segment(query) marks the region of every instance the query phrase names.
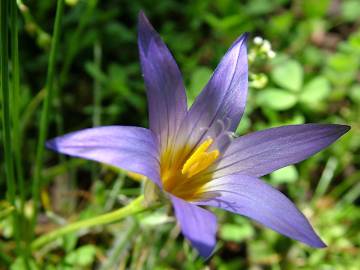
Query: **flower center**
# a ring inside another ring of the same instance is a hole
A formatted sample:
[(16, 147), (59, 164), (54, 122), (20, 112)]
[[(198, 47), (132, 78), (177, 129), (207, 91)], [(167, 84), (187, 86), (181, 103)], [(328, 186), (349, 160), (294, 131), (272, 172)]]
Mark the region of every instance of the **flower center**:
[(210, 152), (206, 152), (213, 142), (214, 141), (210, 138), (209, 138), (203, 142), (193, 153), (183, 166), (182, 171), (181, 171), (184, 176), (185, 174), (187, 178), (190, 178), (208, 168), (218, 157), (220, 153), (217, 149)]
[(178, 197), (188, 201), (195, 200), (202, 193), (202, 187), (211, 177), (203, 177), (199, 174), (207, 169), (216, 161), (221, 152), (217, 149), (209, 151), (209, 149), (213, 143), (213, 138), (208, 138), (199, 145), (191, 154), (188, 158), (183, 156), (183, 149), (179, 149), (178, 153), (175, 153), (173, 161), (169, 155), (163, 155), (161, 165), (161, 176), (164, 189), (168, 192)]

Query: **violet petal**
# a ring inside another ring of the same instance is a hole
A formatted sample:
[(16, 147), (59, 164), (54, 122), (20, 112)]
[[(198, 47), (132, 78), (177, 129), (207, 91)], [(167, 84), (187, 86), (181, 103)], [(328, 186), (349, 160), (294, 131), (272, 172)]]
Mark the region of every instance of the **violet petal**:
[(158, 34), (151, 25), (143, 12), (140, 12), (139, 17), (138, 43), (142, 70), (147, 90), (150, 129), (158, 136), (162, 150), (166, 149), (168, 145), (171, 145), (178, 128), (187, 111), (187, 103), (185, 89), (180, 71), (172, 55)]
[(343, 125), (321, 124), (305, 124), (301, 125), (292, 125), (273, 128), (248, 134), (235, 139), (225, 152), (223, 157), (214, 168), (213, 178), (221, 177), (229, 174), (240, 173), (259, 177), (272, 172), (278, 169), (301, 161), (320, 151), (331, 144), (348, 131), (350, 127)]
[(154, 134), (148, 129), (138, 127), (120, 126), (105, 126), (101, 127), (92, 128), (70, 133), (60, 137), (55, 138), (47, 142), (47, 147), (55, 151), (65, 154), (77, 157), (93, 160), (104, 163), (146, 176), (161, 187), (161, 183), (159, 174), (158, 147)]
[(235, 41), (222, 59), (208, 83), (192, 105), (185, 119), (180, 128), (178, 137), (176, 139), (177, 145), (183, 145), (186, 143), (192, 145), (196, 145), (204, 138), (208, 136), (212, 136), (217, 125), (217, 121), (229, 122), (229, 130), (234, 132), (244, 112), (247, 94), (248, 82), (247, 47), (246, 46), (247, 34), (244, 34)]
[(200, 255), (204, 258), (208, 258), (211, 254), (216, 244), (216, 237), (217, 225), (216, 216), (210, 212), (196, 205), (187, 202), (181, 199), (171, 195), (171, 199), (174, 207), (176, 217), (180, 225), (183, 234), (191, 243), (198, 251)]
[[(317, 235), (306, 218), (286, 196), (261, 180), (255, 177), (239, 174), (235, 174), (213, 180), (204, 187), (211, 195), (217, 194), (217, 197), (199, 202), (200, 205), (206, 205), (221, 208), (231, 212), (246, 216), (284, 235), (302, 242), (313, 247), (321, 248), (326, 246)], [(204, 196), (209, 197), (205, 192)]]

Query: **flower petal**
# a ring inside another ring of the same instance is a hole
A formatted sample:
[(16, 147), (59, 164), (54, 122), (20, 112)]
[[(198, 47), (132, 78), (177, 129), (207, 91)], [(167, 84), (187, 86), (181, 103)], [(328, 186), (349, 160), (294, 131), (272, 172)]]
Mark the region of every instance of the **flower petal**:
[(223, 123), (227, 123), (228, 128), (231, 132), (235, 130), (244, 112), (247, 93), (248, 81), (247, 49), (246, 47), (247, 33), (237, 39), (229, 49), (219, 64), (210, 80), (201, 93), (196, 99), (189, 111), (179, 130), (179, 134), (176, 139), (176, 144), (181, 146), (187, 144), (194, 146), (198, 144), (205, 137), (209, 136), (213, 137), (216, 132), (218, 122)]
[(47, 142), (47, 147), (58, 152), (69, 155), (105, 163), (146, 176), (161, 186), (159, 173), (158, 148), (154, 134), (148, 129), (138, 127), (120, 126), (106, 126), (102, 127), (92, 128), (70, 133), (60, 137), (55, 138)]
[(236, 174), (216, 179), (210, 182), (204, 187), (208, 193), (203, 195), (207, 198), (216, 194), (217, 197), (198, 203), (201, 205), (206, 205), (221, 208), (231, 212), (246, 216), (284, 235), (302, 242), (314, 247), (322, 248), (326, 246), (316, 234), (310, 224), (305, 217), (287, 197), (277, 190), (259, 179), (254, 177), (240, 174)]
[(235, 130), (240, 120), (245, 108), (247, 92), (248, 82), (247, 50), (246, 45), (247, 34), (244, 34), (236, 40), (225, 55), (216, 69), (212, 77), (194, 103), (189, 112), (189, 118), (193, 121), (201, 121), (201, 125), (208, 127), (217, 119), (222, 119), (229, 118), (231, 121), (230, 126), (230, 130)]
[(170, 196), (174, 207), (176, 217), (180, 225), (183, 234), (191, 243), (198, 251), (200, 255), (204, 258), (208, 258), (211, 254), (216, 244), (216, 237), (217, 225), (216, 216), (210, 212), (204, 209), (174, 196)]
[(213, 178), (221, 177), (229, 174), (240, 173), (259, 177), (291, 164), (297, 163), (313, 155), (331, 144), (348, 131), (350, 127), (343, 125), (319, 124), (305, 124), (303, 125), (294, 125), (278, 127), (252, 133), (235, 139), (225, 152), (223, 157), (214, 168)]
[(186, 96), (181, 74), (177, 65), (171, 54), (159, 35), (150, 24), (143, 12), (139, 13), (139, 24), (138, 43), (142, 70), (146, 86), (147, 92), (149, 112), (149, 120), (150, 128), (158, 137), (160, 141), (161, 149), (165, 149), (171, 144), (180, 124), (184, 117), (187, 111), (187, 105)]

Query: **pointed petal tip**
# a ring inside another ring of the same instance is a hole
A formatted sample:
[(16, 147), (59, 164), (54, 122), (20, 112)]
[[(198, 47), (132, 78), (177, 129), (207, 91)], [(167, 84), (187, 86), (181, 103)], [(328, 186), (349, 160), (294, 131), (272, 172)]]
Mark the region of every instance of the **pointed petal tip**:
[[(248, 217), (281, 234), (314, 248), (325, 248), (326, 244), (319, 237), (307, 219), (286, 196), (261, 180), (251, 176), (238, 174), (215, 179), (206, 185), (205, 189), (212, 193), (216, 192), (221, 193), (219, 197), (205, 200), (199, 205), (204, 205), (217, 207), (238, 214)], [(263, 193), (263, 197), (258, 195)]]
[(138, 21), (139, 25), (142, 25), (149, 24), (149, 21), (145, 14), (143, 10), (140, 10), (138, 14)]
[(216, 239), (217, 223), (216, 216), (212, 213), (207, 210), (182, 200), (172, 195), (171, 198), (175, 212), (176, 217), (179, 223), (182, 233), (185, 237), (198, 252), (199, 255), (205, 260), (209, 259), (212, 255), (214, 251), (216, 244)]
[(249, 33), (247, 32), (244, 33), (237, 38), (233, 43), (229, 49), (230, 51), (230, 49), (236, 47), (234, 46), (239, 46), (240, 49), (242, 46), (243, 45), (247, 46), (247, 44), (246, 44), (249, 37)]
[(55, 150), (55, 152), (57, 148), (56, 145), (56, 138), (52, 139), (51, 139), (45, 142), (46, 149), (47, 148), (51, 150)]
[(241, 37), (245, 43), (248, 39), (250, 34), (249, 32), (246, 32), (242, 34)]
[(330, 132), (336, 136), (336, 140), (348, 132), (351, 128), (352, 127), (348, 125), (338, 124), (329, 124), (329, 128), (333, 131)]
[(144, 32), (152, 31), (153, 29), (153, 28), (150, 23), (148, 19), (143, 11), (140, 11), (138, 15), (138, 33), (139, 37)]
[(344, 134), (348, 132), (351, 128), (351, 126), (347, 125), (337, 125), (339, 126), (339, 130), (341, 130), (341, 133)]
[(212, 245), (208, 245), (201, 242), (190, 241), (191, 245), (197, 250), (199, 256), (205, 261), (209, 260), (214, 253), (215, 248), (216, 244)]
[(250, 34), (249, 32), (245, 32), (239, 36), (236, 40), (235, 42), (239, 41), (246, 42), (248, 39)]
[(309, 241), (305, 242), (304, 243), (314, 248), (326, 248), (327, 246), (320, 238), (317, 234), (314, 233), (315, 238), (309, 239)]
[(314, 247), (319, 248), (327, 248), (327, 245), (321, 240), (320, 244)]
[(141, 17), (145, 17), (146, 18), (145, 14), (143, 10), (140, 10), (138, 14), (139, 20)]
[(140, 51), (140, 53), (144, 53), (146, 56), (148, 53), (149, 47), (151, 43), (152, 42), (156, 42), (160, 44), (162, 44), (163, 43), (160, 36), (159, 35), (148, 19), (143, 11), (140, 11), (138, 17), (138, 44)]

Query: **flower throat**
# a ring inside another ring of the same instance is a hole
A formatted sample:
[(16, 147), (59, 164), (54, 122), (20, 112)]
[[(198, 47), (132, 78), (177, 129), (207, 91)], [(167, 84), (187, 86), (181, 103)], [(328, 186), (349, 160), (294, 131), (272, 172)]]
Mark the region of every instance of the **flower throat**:
[[(213, 142), (213, 138), (208, 138), (200, 144), (184, 162), (175, 161), (170, 167), (166, 166), (162, 167), (161, 174), (164, 189), (172, 194), (185, 200), (194, 200), (201, 191), (203, 186), (207, 181), (203, 178), (197, 178), (195, 177), (208, 168), (216, 161), (221, 152), (217, 149), (210, 151), (208, 151)], [(169, 164), (169, 159), (164, 158), (162, 163)], [(177, 155), (177, 160), (183, 160), (182, 157)]]

